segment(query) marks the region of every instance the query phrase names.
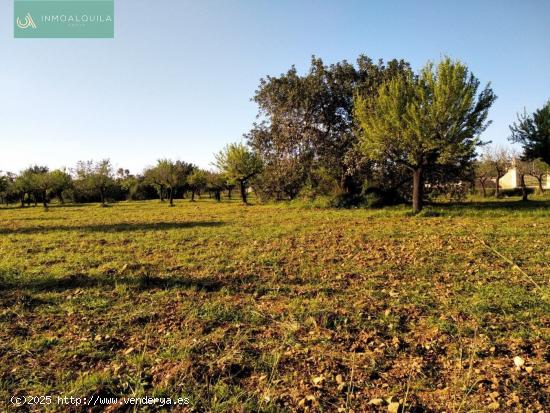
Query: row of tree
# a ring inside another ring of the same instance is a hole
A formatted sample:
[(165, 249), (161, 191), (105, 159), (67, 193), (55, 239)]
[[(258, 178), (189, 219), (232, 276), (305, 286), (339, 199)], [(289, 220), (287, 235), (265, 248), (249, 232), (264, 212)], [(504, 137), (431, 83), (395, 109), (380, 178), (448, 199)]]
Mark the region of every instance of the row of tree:
[(148, 168), (140, 175), (131, 175), (128, 169), (119, 168), (116, 172), (108, 159), (97, 162), (89, 161), (81, 162), (71, 171), (57, 169), (51, 171), (45, 166), (34, 166), (26, 169), (18, 175), (8, 173), (0, 176), (0, 202), (8, 203), (17, 201), (22, 206), (41, 203), (46, 207), (52, 199), (56, 198), (63, 204), (67, 196), (76, 202), (98, 201), (105, 206), (108, 200), (137, 199), (149, 199), (157, 197), (162, 201), (167, 199), (171, 207), (176, 196), (184, 197), (188, 194), (191, 201), (205, 192), (221, 202), (222, 192), (226, 191), (229, 198), (233, 189), (238, 186), (243, 202), (247, 203), (247, 193), (251, 179), (261, 171), (262, 165), (259, 157), (242, 144), (230, 144), (216, 155), (216, 164), (218, 171), (203, 170), (190, 163), (165, 159), (159, 160), (155, 166)]
[[(18, 176), (7, 174), (0, 179), (0, 196), (8, 200), (16, 196), (21, 203), (42, 202), (46, 205), (49, 199), (57, 196), (62, 203), (64, 194), (71, 193), (75, 201), (85, 201), (96, 197), (104, 204), (107, 198), (145, 199), (156, 196), (172, 205), (174, 197), (189, 194), (192, 201), (205, 190), (219, 200), (223, 191), (238, 187), (243, 202), (247, 203), (247, 194), (251, 187), (263, 199), (287, 200), (297, 197), (332, 196), (337, 206), (363, 202), (395, 203), (412, 200), (414, 212), (420, 211), (427, 193), (453, 192), (469, 183), (479, 183), (485, 192), (486, 183), (495, 180), (498, 196), (500, 179), (511, 166), (513, 158), (502, 151), (488, 151), (478, 160), (477, 153), (484, 144), (479, 137), (489, 124), (488, 112), (496, 97), (489, 84), (481, 89), (479, 81), (462, 62), (446, 58), (437, 64), (429, 63), (416, 74), (403, 59), (375, 63), (366, 56), (360, 56), (355, 65), (344, 61), (326, 66), (321, 59), (313, 57), (309, 71), (301, 76), (294, 67), (279, 76), (262, 79), (253, 99), (259, 105), (258, 120), (245, 136), (248, 145), (231, 144), (215, 155), (216, 172), (203, 170), (192, 164), (180, 161), (162, 160), (137, 177), (121, 169), (115, 174), (109, 161), (79, 163), (72, 173), (35, 166), (24, 171)], [(540, 189), (550, 156), (550, 102), (531, 115), (524, 113), (512, 124), (510, 141), (522, 144), (524, 150), (516, 164), (522, 180), (529, 174), (538, 178)]]
[(501, 191), (500, 180), (511, 168), (515, 169), (518, 182), (522, 192), (523, 199), (527, 201), (528, 191), (528, 186), (527, 181), (529, 177), (535, 180), (539, 193), (544, 192), (544, 180), (550, 178), (550, 165), (540, 158), (530, 159), (525, 156), (503, 147), (495, 147), (485, 150), (480, 158), (475, 163), (475, 185), (480, 186), (484, 196), (487, 196), (487, 188), (495, 188), (495, 195), (499, 198)]
[[(258, 120), (247, 137), (250, 145), (260, 156), (264, 164), (264, 170), (256, 183), (260, 194), (277, 199), (290, 199), (305, 193), (310, 195), (338, 193), (341, 199), (362, 201), (372, 195), (386, 202), (399, 202), (412, 199), (414, 212), (420, 211), (427, 191), (453, 191), (462, 184), (475, 181), (477, 151), (485, 144), (479, 137), (489, 124), (488, 112), (496, 97), (488, 84), (482, 90), (478, 80), (463, 63), (446, 58), (437, 64), (429, 63), (416, 74), (404, 60), (375, 63), (365, 56), (360, 56), (356, 65), (344, 61), (328, 66), (314, 56), (309, 72), (300, 76), (294, 67), (280, 76), (262, 79), (254, 98), (259, 107)], [(532, 115), (523, 114), (511, 127), (511, 140), (524, 146), (523, 160), (550, 162), (550, 102)]]

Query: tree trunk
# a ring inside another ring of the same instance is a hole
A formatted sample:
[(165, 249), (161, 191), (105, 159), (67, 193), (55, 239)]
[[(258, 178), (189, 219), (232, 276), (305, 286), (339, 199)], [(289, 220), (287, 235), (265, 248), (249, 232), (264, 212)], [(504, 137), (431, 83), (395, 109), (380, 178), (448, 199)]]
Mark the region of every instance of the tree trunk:
[(171, 188), (168, 189), (169, 193), (169, 206), (174, 206), (173, 201), (173, 189)]
[(483, 197), (486, 197), (486, 190), (485, 183), (482, 181), (480, 181), (480, 183), (482, 187)]
[(192, 190), (191, 193), (191, 201), (194, 202), (195, 198), (195, 190)]
[(241, 197), (243, 202), (243, 203), (247, 204), (247, 197), (246, 190), (246, 186), (243, 180), (239, 182), (240, 188)]
[(522, 191), (522, 201), (527, 201), (528, 199), (527, 189), (525, 183), (525, 179), (524, 175), (521, 175), (520, 179), (520, 183)]
[(421, 211), (423, 207), (423, 195), (424, 185), (423, 168), (418, 168), (413, 170), (413, 213), (417, 213)]
[(221, 201), (221, 192), (220, 190), (216, 190), (215, 193), (215, 197), (216, 201), (219, 201), (217, 202)]
[(228, 188), (228, 198), (231, 199), (232, 195), (232, 189), (230, 188)]
[(22, 193), (20, 196), (21, 208), (24, 208), (25, 194), (26, 193)]
[(46, 209), (48, 208), (47, 201), (46, 191), (44, 191), (42, 195), (42, 199), (44, 208)]
[(500, 195), (500, 186), (499, 184), (500, 180), (500, 176), (497, 175), (496, 182), (496, 187), (495, 196), (498, 198)]

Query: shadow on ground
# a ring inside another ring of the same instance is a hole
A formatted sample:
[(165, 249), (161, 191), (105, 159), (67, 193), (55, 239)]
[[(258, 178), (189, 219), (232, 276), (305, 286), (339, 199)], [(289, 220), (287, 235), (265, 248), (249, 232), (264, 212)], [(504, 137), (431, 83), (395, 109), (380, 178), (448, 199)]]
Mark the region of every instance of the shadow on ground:
[(550, 201), (535, 200), (523, 201), (507, 201), (468, 202), (442, 203), (434, 203), (433, 206), (441, 207), (447, 209), (466, 209), (473, 210), (477, 209), (481, 211), (488, 210), (515, 211), (526, 211), (544, 208), (550, 208)]
[(66, 226), (62, 225), (46, 226), (23, 227), (17, 228), (0, 228), (0, 235), (17, 234), (40, 234), (49, 232), (66, 231), (95, 232), (121, 232), (144, 231), (153, 231), (175, 229), (184, 229), (198, 227), (217, 227), (225, 224), (220, 221), (190, 221), (186, 222), (165, 222), (143, 223), (127, 223), (101, 224)]
[(156, 276), (152, 275), (146, 276), (142, 275), (136, 276), (96, 276), (73, 275), (62, 278), (52, 277), (44, 277), (27, 280), (0, 280), (0, 291), (3, 293), (19, 291), (44, 292), (44, 291), (55, 292), (61, 292), (76, 289), (103, 288), (102, 289), (114, 288), (118, 285), (125, 285), (140, 289), (151, 289), (194, 288), (211, 292), (219, 290), (227, 284), (215, 277), (208, 277), (196, 278), (176, 276)]

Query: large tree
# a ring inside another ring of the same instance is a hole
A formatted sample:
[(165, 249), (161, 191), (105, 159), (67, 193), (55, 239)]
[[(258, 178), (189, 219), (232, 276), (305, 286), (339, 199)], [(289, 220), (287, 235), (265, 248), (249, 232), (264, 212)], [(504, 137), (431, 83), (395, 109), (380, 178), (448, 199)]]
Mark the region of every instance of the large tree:
[(550, 165), (550, 99), (542, 108), (537, 110), (529, 116), (526, 111), (521, 115), (517, 116), (517, 122), (513, 123), (510, 128), (512, 134), (510, 138), (511, 142), (520, 143), (523, 147), (523, 159), (535, 159), (539, 158)]
[(234, 179), (239, 184), (241, 196), (243, 203), (247, 204), (247, 190), (252, 178), (261, 172), (263, 165), (261, 160), (257, 153), (253, 152), (243, 144), (235, 143), (226, 146), (225, 148), (215, 155), (215, 166), (230, 179)]
[(266, 167), (262, 179), (263, 188), (275, 197), (294, 197), (306, 183), (314, 187), (329, 174), (330, 178), (341, 191), (351, 193), (360, 191), (364, 178), (357, 167), (357, 137), (353, 114), (354, 94), (368, 96), (373, 94), (382, 82), (410, 69), (406, 62), (393, 60), (385, 64), (381, 61), (376, 64), (366, 56), (359, 56), (356, 66), (345, 61), (326, 66), (320, 58), (312, 57), (310, 70), (302, 75), (293, 67), (279, 76), (268, 76), (262, 79), (253, 99), (259, 106), (258, 121), (247, 136), (249, 144), (259, 153)]
[(413, 178), (413, 210), (416, 214), (423, 208), (424, 176), (437, 168), (464, 164), (474, 159), (476, 147), (480, 144), (479, 135), (488, 125), (487, 117), (489, 109), (496, 97), (488, 84), (478, 95), (479, 81), (461, 62), (445, 58), (436, 66), (429, 62), (417, 76), (407, 73), (393, 78), (383, 83), (374, 98), (357, 96), (356, 101), (355, 114), (362, 131), (361, 140), (361, 147), (365, 155), (372, 159), (398, 163), (409, 169)]

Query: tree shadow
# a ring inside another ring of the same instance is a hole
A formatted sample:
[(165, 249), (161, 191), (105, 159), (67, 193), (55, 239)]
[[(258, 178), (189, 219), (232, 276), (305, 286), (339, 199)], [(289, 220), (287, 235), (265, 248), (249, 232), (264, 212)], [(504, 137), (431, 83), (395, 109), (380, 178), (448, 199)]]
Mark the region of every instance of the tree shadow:
[(540, 200), (530, 200), (528, 201), (514, 200), (512, 201), (504, 201), (470, 202), (456, 202), (448, 204), (444, 203), (435, 203), (431, 205), (447, 209), (459, 209), (457, 210), (466, 209), (491, 210), (512, 211), (529, 211), (544, 208), (550, 208), (550, 201)]
[(88, 276), (76, 274), (60, 278), (56, 277), (44, 277), (26, 280), (0, 280), (0, 293), (3, 295), (10, 292), (22, 291), (37, 292), (62, 292), (77, 289), (90, 289), (94, 288), (109, 289), (114, 288), (118, 285), (124, 285), (138, 289), (167, 289), (184, 288), (182, 289), (194, 288), (210, 292), (218, 291), (226, 284), (216, 277), (208, 277), (196, 278), (176, 276), (143, 275), (123, 276), (111, 276), (107, 275), (97, 276)]
[(0, 235), (17, 234), (30, 234), (67, 231), (94, 232), (122, 232), (145, 231), (157, 231), (173, 229), (185, 229), (197, 227), (217, 227), (225, 224), (220, 221), (189, 221), (187, 222), (164, 222), (142, 223), (126, 223), (104, 224), (79, 225), (73, 226), (67, 225), (41, 226), (12, 228), (0, 228)]
[[(29, 207), (26, 203), (23, 208), (20, 204), (0, 205), (0, 211), (3, 210), (44, 210), (43, 204), (39, 202), (36, 206), (32, 203)], [(48, 209), (67, 208), (83, 208), (88, 207), (93, 204), (77, 204), (71, 203), (63, 204), (59, 204), (48, 204)]]

